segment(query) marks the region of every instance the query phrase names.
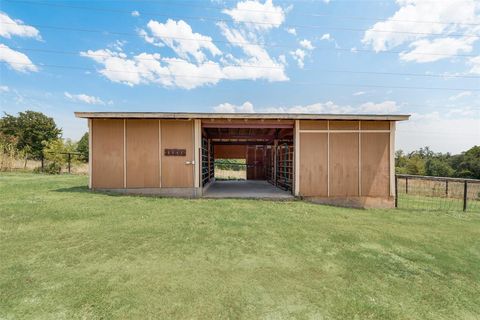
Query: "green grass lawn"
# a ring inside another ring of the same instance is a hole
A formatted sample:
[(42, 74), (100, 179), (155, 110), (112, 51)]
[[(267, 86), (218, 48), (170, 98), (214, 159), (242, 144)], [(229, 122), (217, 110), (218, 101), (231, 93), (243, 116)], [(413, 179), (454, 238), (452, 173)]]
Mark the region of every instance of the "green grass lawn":
[(411, 211), (403, 210), (355, 210), (316, 205), (300, 201), (280, 202), (245, 200), (191, 200), (145, 197), (116, 196), (88, 192), (86, 176), (50, 176), (27, 174), (0, 174), (0, 319), (142, 319), (155, 318), (178, 319), (285, 319), (480, 319), (480, 214)]

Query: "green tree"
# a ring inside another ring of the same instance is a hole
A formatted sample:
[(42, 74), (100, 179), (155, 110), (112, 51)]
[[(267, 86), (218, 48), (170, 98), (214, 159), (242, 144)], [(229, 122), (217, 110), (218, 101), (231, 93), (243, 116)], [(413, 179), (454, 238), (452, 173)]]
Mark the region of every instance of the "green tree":
[(89, 134), (87, 133), (86, 132), (78, 142), (77, 147), (77, 152), (81, 153), (81, 156), (80, 156), (83, 161), (88, 161), (89, 157)]
[(446, 177), (450, 177), (454, 175), (454, 171), (452, 168), (449, 164), (449, 163), (440, 158), (429, 158), (425, 163), (425, 174), (428, 176)]
[(459, 155), (452, 157), (452, 165), (455, 169), (455, 176), (467, 178), (480, 179), (480, 146), (475, 146)]
[(416, 175), (425, 175), (425, 161), (422, 157), (422, 156), (418, 154), (413, 154), (415, 155), (410, 156), (408, 160), (407, 159), (406, 170), (407, 174)]
[(4, 117), (0, 121), (0, 131), (3, 135), (17, 138), (17, 148), (20, 150), (28, 150), (31, 157), (38, 159), (42, 157), (42, 151), (44, 146), (42, 143), (57, 139), (61, 136), (62, 131), (56, 125), (53, 119), (40, 112), (28, 111), (20, 112), (17, 117), (5, 113)]

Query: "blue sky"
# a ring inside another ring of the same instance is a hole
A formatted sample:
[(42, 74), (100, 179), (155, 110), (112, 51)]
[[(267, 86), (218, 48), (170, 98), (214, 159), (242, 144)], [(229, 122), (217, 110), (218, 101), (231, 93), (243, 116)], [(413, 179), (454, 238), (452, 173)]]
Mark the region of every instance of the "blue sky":
[(15, 113), (28, 109), (41, 111), (53, 117), (63, 129), (64, 137), (78, 139), (86, 130), (86, 121), (74, 118), (73, 111), (158, 111), (356, 113), (390, 113), (413, 114), (411, 121), (398, 125), (397, 147), (408, 151), (428, 145), (437, 151), (461, 152), (480, 142), (480, 2), (472, 0), (454, 0), (438, 2), (426, 0), (370, 1), (331, 0), (279, 1), (186, 1), (146, 0), (124, 1), (2, 1), (0, 7), (0, 112)]

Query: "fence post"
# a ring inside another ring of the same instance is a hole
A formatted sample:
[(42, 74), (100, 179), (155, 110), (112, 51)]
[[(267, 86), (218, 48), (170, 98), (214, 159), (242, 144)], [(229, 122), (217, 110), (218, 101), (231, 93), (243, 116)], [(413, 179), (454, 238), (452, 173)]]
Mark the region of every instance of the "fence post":
[(405, 180), (405, 191), (407, 195), (408, 193), (408, 177), (406, 177)]
[(41, 157), (41, 171), (44, 172), (44, 156), (42, 152)]
[(467, 194), (468, 188), (467, 186), (468, 184), (466, 180), (464, 182), (464, 190), (463, 209), (464, 213), (467, 209)]
[(71, 174), (71, 153), (66, 154), (68, 155), (68, 173)]
[(398, 178), (395, 174), (395, 208), (398, 208)]
[(445, 180), (446, 184), (445, 193), (446, 197), (448, 197), (448, 187), (449, 183), (448, 185), (448, 180)]

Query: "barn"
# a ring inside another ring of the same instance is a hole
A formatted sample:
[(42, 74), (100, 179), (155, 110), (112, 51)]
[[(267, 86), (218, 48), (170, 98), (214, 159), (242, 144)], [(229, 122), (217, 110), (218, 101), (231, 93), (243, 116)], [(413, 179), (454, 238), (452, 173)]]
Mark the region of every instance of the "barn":
[[(90, 148), (90, 170), (89, 187), (94, 190), (105, 190), (126, 193), (155, 194), (169, 196), (196, 197), (296, 197), (322, 203), (363, 207), (393, 207), (395, 194), (394, 172), (395, 129), (397, 121), (408, 120), (409, 115), (308, 114), (270, 114), (248, 113), (240, 114), (148, 112), (75, 112), (76, 117), (88, 119)], [(246, 180), (232, 182), (216, 180), (214, 162), (221, 159), (244, 159), (246, 164)]]

